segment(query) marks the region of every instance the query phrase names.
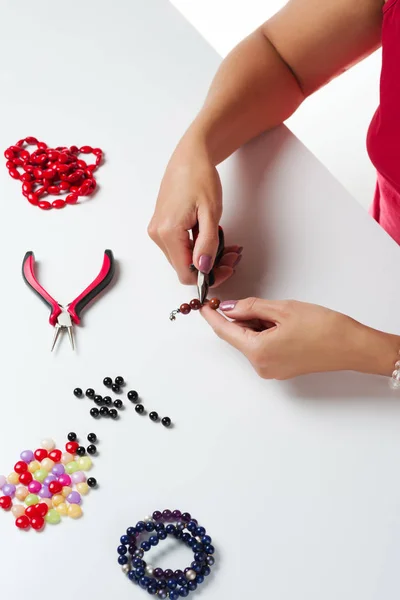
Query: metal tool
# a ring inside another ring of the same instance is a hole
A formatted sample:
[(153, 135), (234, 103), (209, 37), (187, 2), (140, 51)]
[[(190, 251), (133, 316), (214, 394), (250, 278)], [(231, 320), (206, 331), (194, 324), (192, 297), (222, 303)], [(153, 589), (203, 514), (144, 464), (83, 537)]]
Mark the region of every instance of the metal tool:
[(219, 242), (216, 256), (213, 268), (209, 274), (206, 274), (199, 271), (198, 272), (197, 284), (198, 296), (199, 301), (203, 304), (207, 298), (209, 287), (213, 284), (215, 280), (214, 269), (219, 263), (223, 255), (224, 249), (224, 234), (223, 230), (221, 226), (219, 226), (218, 233), (219, 238)]
[(37, 280), (34, 272), (35, 262), (34, 254), (31, 250), (25, 254), (22, 267), (22, 274), (24, 279), (27, 284), (45, 303), (51, 310), (49, 321), (55, 330), (51, 351), (53, 350), (61, 332), (67, 331), (72, 349), (75, 347), (73, 329), (73, 324), (79, 325), (81, 321), (81, 313), (86, 306), (93, 300), (110, 284), (115, 272), (115, 267), (113, 254), (111, 250), (105, 250), (103, 264), (100, 273), (92, 283), (72, 302), (65, 306), (60, 304), (50, 296)]

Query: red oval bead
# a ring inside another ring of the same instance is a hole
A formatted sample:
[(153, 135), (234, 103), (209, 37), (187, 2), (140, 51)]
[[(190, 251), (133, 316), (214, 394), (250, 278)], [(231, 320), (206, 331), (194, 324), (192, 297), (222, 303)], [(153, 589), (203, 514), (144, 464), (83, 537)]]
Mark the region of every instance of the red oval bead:
[(43, 171), (43, 178), (47, 179), (49, 180), (54, 178), (56, 174), (56, 171), (52, 168), (48, 168)]
[(191, 308), (189, 304), (185, 303), (181, 305), (179, 309), (180, 313), (184, 314), (185, 315), (189, 314), (191, 312)]
[(46, 143), (42, 142), (38, 142), (37, 145), (38, 149), (42, 150), (46, 150), (48, 146), (47, 145)]
[(10, 148), (14, 153), (19, 154), (21, 151), (21, 147), (14, 145), (15, 146), (11, 146)]
[(21, 139), (23, 140), (19, 140), (16, 144), (16, 146), (21, 147), (22, 147), (25, 142), (25, 139)]
[(62, 454), (61, 450), (57, 449), (53, 449), (49, 454), (49, 458), (55, 462), (60, 462), (62, 455)]
[(47, 201), (40, 201), (38, 204), (39, 207), (43, 210), (47, 210), (51, 209), (51, 204)]
[(9, 173), (12, 178), (16, 179), (20, 179), (20, 174), (17, 169), (13, 168), (11, 168), (10, 170), (9, 168)]
[(79, 150), (77, 146), (74, 145), (70, 147), (70, 152), (75, 153), (75, 154), (79, 152)]
[(28, 194), (29, 193), (32, 191), (32, 183), (24, 183), (22, 186), (22, 190), (24, 195)]
[(68, 176), (68, 182), (73, 183), (77, 182), (80, 178), (81, 179), (84, 173), (82, 170), (79, 169), (69, 175)]
[(64, 208), (65, 206), (65, 201), (61, 199), (58, 199), (52, 202), (52, 204), (53, 208), (60, 209)]
[(30, 520), (29, 519), (26, 515), (21, 515), (23, 516), (18, 517), (15, 522), (16, 527), (20, 529), (25, 529), (29, 528), (30, 524)]
[(43, 170), (39, 168), (35, 168), (34, 171), (34, 175), (36, 179), (41, 180), (43, 177)]
[(4, 496), (0, 497), (0, 508), (6, 510), (10, 508), (12, 504), (12, 500), (10, 496)]
[(12, 160), (14, 157), (15, 156), (13, 150), (12, 152), (11, 148), (8, 148), (4, 153), (5, 158), (9, 160)]
[(58, 161), (62, 164), (64, 164), (68, 162), (69, 158), (68, 154), (65, 152), (61, 152)]
[(28, 471), (27, 471), (23, 473), (22, 472), (19, 478), (19, 482), (24, 485), (28, 485), (30, 484), (33, 478), (32, 474)]
[(70, 188), (70, 192), (73, 193), (77, 193), (79, 189), (79, 187), (77, 186), (71, 186)]
[(32, 205), (38, 205), (38, 201), (39, 201), (37, 193), (30, 193), (26, 196), (28, 200)]
[(89, 195), (91, 191), (91, 186), (87, 181), (80, 186), (78, 191), (79, 195), (84, 196)]
[(32, 505), (26, 508), (25, 513), (25, 515), (31, 519), (36, 516), (40, 516), (38, 510), (38, 504), (34, 505)]
[(15, 161), (8, 160), (6, 163), (7, 170), (8, 169), (13, 168), (15, 167), (14, 162)]
[(34, 173), (35, 169), (36, 168), (32, 165), (25, 162), (23, 165), (23, 169), (24, 168), (26, 172), (31, 173), (31, 174)]
[(37, 508), (36, 515), (42, 517), (43, 519), (47, 513), (49, 509), (48, 505), (45, 503), (39, 503), (37, 506), (36, 504)]
[(49, 485), (49, 490), (51, 493), (52, 494), (56, 494), (61, 491), (63, 486), (62, 485), (59, 481), (55, 480), (57, 481), (51, 481)]
[(68, 173), (70, 169), (70, 167), (66, 164), (58, 164), (56, 168), (59, 173), (64, 174)]
[(95, 162), (96, 166), (100, 165), (100, 164), (102, 160), (102, 156), (98, 156), (97, 155), (96, 160)]
[(49, 160), (53, 161), (57, 161), (59, 157), (60, 154), (61, 153), (55, 150), (49, 150), (47, 151), (47, 155), (49, 159)]
[(75, 454), (76, 450), (78, 449), (79, 445), (78, 443), (74, 441), (75, 442), (68, 442), (65, 447), (66, 451), (71, 454)]
[(77, 164), (80, 169), (86, 169), (87, 167), (87, 163), (83, 160), (79, 160), (78, 159)]
[(77, 203), (78, 199), (78, 195), (74, 193), (70, 193), (72, 194), (67, 195), (66, 200), (65, 198), (66, 203), (70, 204), (74, 204)]
[(31, 525), (34, 530), (39, 530), (43, 528), (44, 524), (44, 520), (42, 517), (38, 516), (36, 518), (36, 516), (31, 519)]
[(16, 158), (13, 159), (13, 162), (15, 166), (23, 166), (24, 162), (21, 158), (16, 157)]
[(28, 464), (23, 461), (18, 461), (14, 466), (14, 471), (19, 474), (26, 472), (28, 469)]
[(40, 462), (46, 458), (48, 457), (48, 452), (46, 449), (38, 448), (34, 453), (35, 459)]
[(94, 148), (92, 151), (94, 155), (99, 156), (101, 156), (103, 153), (102, 149), (98, 148)]
[(59, 185), (59, 189), (62, 191), (68, 191), (70, 188), (70, 184), (66, 181), (61, 181)]
[(39, 199), (42, 196), (47, 194), (47, 187), (43, 186), (41, 187), (40, 187), (36, 190), (35, 194)]
[(88, 171), (92, 172), (96, 170), (97, 166), (96, 164), (90, 164), (92, 165), (88, 165), (87, 168)]
[(57, 195), (60, 194), (60, 190), (58, 186), (56, 185), (50, 185), (47, 189), (48, 193), (53, 195)]
[(79, 150), (80, 153), (88, 154), (93, 152), (93, 150), (91, 146), (89, 146), (85, 145), (87, 146), (82, 146)]
[(48, 159), (46, 155), (44, 154), (37, 156), (35, 162), (43, 166), (47, 163)]
[(19, 157), (24, 160), (28, 160), (29, 159), (31, 155), (30, 154), (27, 150), (21, 150), (19, 153)]
[(34, 137), (32, 136), (30, 136), (24, 139), (27, 144), (34, 145), (38, 144), (38, 140)]
[(27, 183), (32, 181), (32, 174), (27, 172), (23, 173), (20, 177), (22, 181)]

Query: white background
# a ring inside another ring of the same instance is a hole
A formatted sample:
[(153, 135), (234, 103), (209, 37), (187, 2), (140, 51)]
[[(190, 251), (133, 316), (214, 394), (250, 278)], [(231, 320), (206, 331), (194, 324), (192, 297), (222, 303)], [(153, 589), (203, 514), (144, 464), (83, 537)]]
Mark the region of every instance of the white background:
[[(379, 101), (379, 81), (381, 54), (379, 51), (328, 85), (306, 101), (288, 122), (290, 128), (312, 152), (316, 155), (363, 206), (368, 209), (372, 199), (375, 183), (375, 171), (369, 160), (365, 146), (367, 128)], [(285, 0), (171, 0), (172, 4), (177, 7), (215, 49), (223, 57), (243, 38), (286, 4)]]

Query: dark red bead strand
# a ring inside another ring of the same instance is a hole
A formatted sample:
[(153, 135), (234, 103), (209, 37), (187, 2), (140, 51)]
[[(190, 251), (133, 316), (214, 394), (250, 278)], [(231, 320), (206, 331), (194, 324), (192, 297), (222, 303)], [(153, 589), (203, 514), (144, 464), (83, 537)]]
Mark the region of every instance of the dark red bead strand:
[[(199, 310), (202, 306), (201, 302), (197, 299), (193, 299), (188, 303), (184, 303), (177, 309), (171, 312), (169, 317), (171, 321), (176, 320), (176, 315), (179, 314), (187, 315), (193, 310)], [(209, 306), (214, 310), (218, 309), (220, 305), (220, 300), (217, 298), (212, 298), (209, 302)]]

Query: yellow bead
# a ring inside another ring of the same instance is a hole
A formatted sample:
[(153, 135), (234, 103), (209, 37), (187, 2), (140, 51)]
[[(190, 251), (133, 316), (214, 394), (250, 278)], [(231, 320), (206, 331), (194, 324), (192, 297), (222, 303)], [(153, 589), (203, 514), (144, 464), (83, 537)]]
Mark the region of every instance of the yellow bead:
[(70, 504), (68, 507), (68, 516), (74, 519), (77, 519), (81, 517), (82, 515), (82, 510), (79, 504)]
[(52, 496), (52, 503), (54, 507), (58, 507), (57, 506), (65, 501), (64, 496), (60, 494), (59, 494)]
[(25, 507), (21, 505), (14, 505), (11, 510), (12, 513), (15, 518), (17, 518), (25, 514)]
[(41, 468), (46, 470), (49, 472), (51, 471), (55, 464), (55, 462), (49, 458), (45, 458), (41, 463)]
[(41, 498), (41, 503), (45, 503), (49, 508), (53, 508), (52, 499), (48, 498), (43, 498), (42, 500)]
[(77, 491), (82, 495), (86, 495), (89, 491), (90, 489), (87, 483), (85, 482), (80, 482), (82, 483), (78, 483), (76, 486)]
[(18, 500), (23, 501), (29, 493), (28, 489), (24, 486), (19, 486), (16, 491), (15, 496)]
[(17, 485), (19, 482), (19, 476), (17, 473), (13, 472), (9, 474), (9, 475), (7, 478), (8, 483), (10, 484)]
[(32, 461), (28, 466), (28, 470), (30, 473), (34, 473), (36, 470), (40, 469), (41, 464), (37, 461)]
[(74, 460), (74, 458), (72, 454), (68, 453), (64, 453), (63, 455), (62, 453), (61, 462), (62, 464), (66, 465)]
[(90, 469), (92, 465), (92, 461), (90, 457), (88, 456), (82, 456), (84, 457), (80, 457), (77, 462), (80, 470), (86, 471)]
[(77, 462), (75, 461), (70, 461), (65, 467), (65, 469), (66, 473), (70, 475), (75, 472), (79, 470), (79, 467)]
[(65, 499), (72, 491), (72, 488), (68, 486), (64, 486), (62, 489), (62, 494)]
[(56, 507), (56, 511), (62, 516), (66, 516), (68, 513), (68, 508), (66, 503), (64, 502), (62, 503), (57, 505)]
[(48, 475), (48, 471), (45, 469), (39, 468), (41, 469), (36, 470), (34, 474), (34, 478), (35, 480), (40, 482), (42, 484)]

